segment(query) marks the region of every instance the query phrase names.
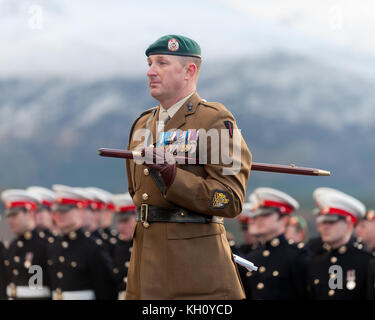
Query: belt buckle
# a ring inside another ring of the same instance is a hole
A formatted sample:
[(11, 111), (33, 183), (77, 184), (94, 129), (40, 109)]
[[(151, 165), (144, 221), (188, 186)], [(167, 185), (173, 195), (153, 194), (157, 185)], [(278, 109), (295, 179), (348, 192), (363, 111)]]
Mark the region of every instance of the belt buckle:
[[(141, 204), (141, 211), (140, 218), (140, 222), (142, 222), (144, 228), (149, 228), (150, 226), (149, 222), (148, 221), (148, 213), (149, 205), (147, 204)], [(145, 209), (145, 217), (144, 214), (144, 207)]]

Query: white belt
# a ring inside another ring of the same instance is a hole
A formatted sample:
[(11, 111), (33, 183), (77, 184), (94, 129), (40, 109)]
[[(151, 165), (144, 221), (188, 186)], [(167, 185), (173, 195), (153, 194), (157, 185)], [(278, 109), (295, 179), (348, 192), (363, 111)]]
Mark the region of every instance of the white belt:
[(96, 298), (95, 294), (93, 290), (81, 290), (79, 291), (53, 291), (52, 294), (52, 299), (55, 300), (95, 300)]
[(49, 287), (42, 287), (40, 288), (36, 287), (34, 288), (26, 286), (7, 286), (7, 293), (8, 297), (13, 298), (48, 298), (51, 296), (51, 292)]
[(125, 292), (127, 291), (122, 291), (118, 293), (118, 300), (125, 300)]

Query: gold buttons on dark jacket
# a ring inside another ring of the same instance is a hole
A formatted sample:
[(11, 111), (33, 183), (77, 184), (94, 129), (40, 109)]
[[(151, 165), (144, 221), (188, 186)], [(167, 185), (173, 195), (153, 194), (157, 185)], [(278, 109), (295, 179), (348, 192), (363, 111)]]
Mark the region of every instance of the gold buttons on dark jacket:
[(338, 259), (336, 258), (338, 257), (332, 256), (330, 260), (332, 264), (333, 263), (336, 263)]
[(260, 273), (264, 273), (266, 270), (265, 266), (260, 266), (258, 270), (259, 272)]
[(144, 170), (144, 175), (147, 176), (149, 175), (149, 170), (150, 169), (146, 168)]
[(264, 287), (264, 283), (260, 282), (257, 284), (257, 289), (260, 290), (262, 290)]
[(264, 257), (268, 257), (270, 255), (270, 251), (268, 250), (264, 250), (262, 253), (262, 254)]
[(281, 241), (277, 238), (274, 238), (271, 242), (271, 246), (275, 247), (279, 246), (280, 242)]
[(144, 200), (148, 200), (149, 199), (149, 195), (147, 193), (143, 193), (142, 195), (142, 199)]

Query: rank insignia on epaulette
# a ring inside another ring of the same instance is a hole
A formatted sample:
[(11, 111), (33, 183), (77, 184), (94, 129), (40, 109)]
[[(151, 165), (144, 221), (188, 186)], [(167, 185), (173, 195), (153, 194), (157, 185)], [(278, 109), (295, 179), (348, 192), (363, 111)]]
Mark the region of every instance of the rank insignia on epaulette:
[(230, 137), (232, 138), (233, 136), (233, 123), (230, 121), (224, 121), (225, 127), (228, 129)]
[(228, 193), (225, 191), (218, 190), (214, 190), (213, 195), (211, 199), (211, 208), (216, 209), (222, 209), (228, 205), (229, 203), (230, 202)]

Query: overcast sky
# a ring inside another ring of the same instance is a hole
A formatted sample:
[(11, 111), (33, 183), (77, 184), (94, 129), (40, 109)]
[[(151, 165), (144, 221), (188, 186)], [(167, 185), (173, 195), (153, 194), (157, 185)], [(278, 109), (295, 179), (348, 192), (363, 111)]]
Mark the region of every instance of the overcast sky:
[(294, 0), (264, 0), (260, 1), (240, 0), (191, 0), (187, 2), (168, 0), (153, 1), (149, 0), (128, 1), (122, 0), (97, 1), (91, 0), (70, 1), (46, 0), (0, 0), (0, 77), (39, 75), (85, 75), (91, 77), (138, 74), (146, 69), (144, 52), (148, 45), (162, 35), (172, 33), (188, 35), (200, 43), (204, 57), (208, 61), (223, 59), (230, 59), (251, 54), (257, 54), (276, 49), (290, 50), (305, 54), (330, 56), (332, 61), (341, 61), (344, 66), (354, 59), (359, 64), (366, 60), (375, 61), (375, 43), (373, 39), (375, 22), (374, 16), (375, 2), (368, 0), (355, 1), (351, 0), (316, 0), (312, 1)]

